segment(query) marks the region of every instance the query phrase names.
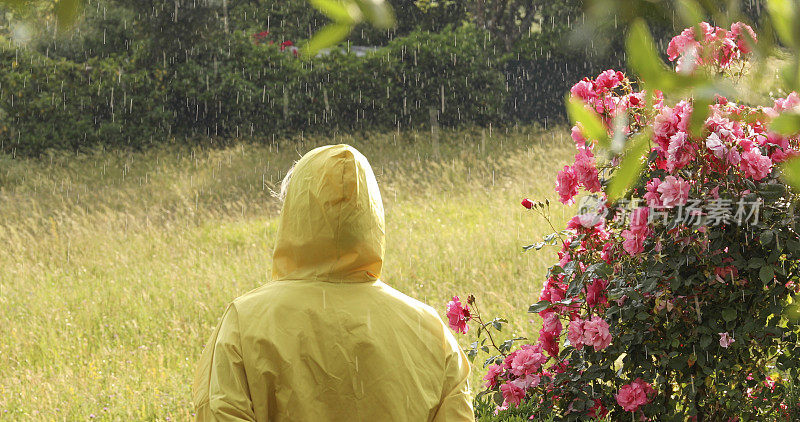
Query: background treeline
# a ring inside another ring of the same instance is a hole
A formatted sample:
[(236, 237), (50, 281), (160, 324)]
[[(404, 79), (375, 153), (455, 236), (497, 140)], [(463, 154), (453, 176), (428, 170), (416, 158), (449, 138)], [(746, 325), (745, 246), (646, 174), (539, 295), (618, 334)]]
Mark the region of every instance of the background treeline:
[[(610, 67), (620, 68), (624, 60), (616, 39), (599, 40), (578, 49), (568, 48), (565, 34), (582, 19), (581, 1), (503, 0), (393, 1), (398, 25), (394, 30), (382, 31), (366, 26), (358, 27), (338, 51), (308, 60), (296, 57), (292, 49), (324, 25), (326, 19), (305, 1), (243, 0), (88, 0), (75, 27), (60, 32), (52, 18), (52, 2), (41, 0), (33, 11), (4, 10), (0, 23), (0, 150), (17, 155), (39, 155), (48, 148), (78, 150), (104, 145), (138, 148), (158, 143), (239, 138), (270, 140), (277, 136), (335, 129), (403, 129), (437, 122), (445, 126), (525, 123), (563, 118), (563, 94), (578, 79)], [(380, 48), (361, 57), (348, 52), (350, 46), (372, 46)]]

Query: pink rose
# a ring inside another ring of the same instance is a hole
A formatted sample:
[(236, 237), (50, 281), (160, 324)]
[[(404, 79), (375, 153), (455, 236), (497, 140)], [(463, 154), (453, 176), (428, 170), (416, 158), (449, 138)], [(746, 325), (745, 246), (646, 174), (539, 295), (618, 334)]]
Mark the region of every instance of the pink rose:
[(630, 230), (635, 233), (643, 234), (646, 237), (650, 232), (649, 225), (648, 227), (649, 207), (639, 207), (631, 212)]
[(728, 348), (731, 344), (735, 342), (735, 339), (732, 337), (726, 332), (722, 333), (718, 333), (720, 336), (720, 341), (719, 339), (720, 346), (724, 348)]
[(608, 285), (608, 281), (601, 279), (595, 279), (589, 287), (587, 288), (586, 301), (589, 306), (596, 306), (599, 304), (606, 304), (607, 301), (605, 293)]
[(688, 165), (694, 157), (694, 149), (692, 144), (688, 140), (688, 133), (681, 131), (677, 132), (670, 138), (667, 151), (667, 170), (673, 172)]
[(496, 385), (498, 376), (502, 374), (504, 370), (502, 366), (496, 364), (492, 364), (487, 368), (487, 372), (483, 379), (487, 381), (484, 385), (488, 388), (494, 388)]
[(578, 191), (578, 180), (575, 173), (571, 167), (566, 166), (557, 174), (556, 191), (560, 196), (561, 202), (565, 204), (571, 204)]
[(639, 378), (638, 377), (635, 381), (628, 385), (621, 387), (618, 394), (615, 397), (618, 403), (625, 411), (634, 412), (638, 410), (640, 406), (644, 405), (650, 402), (652, 395), (654, 395), (655, 391), (650, 385)]
[(500, 390), (505, 402), (509, 404), (513, 404), (518, 407), (520, 403), (525, 396), (525, 391), (517, 385), (513, 383), (506, 383), (500, 386)]
[(540, 344), (543, 350), (547, 352), (550, 356), (555, 357), (559, 355), (559, 350), (558, 337), (551, 332), (548, 332), (543, 329), (539, 332), (538, 344)]
[(623, 243), (623, 249), (629, 254), (633, 256), (640, 253), (644, 251), (643, 243), (646, 237), (641, 234), (631, 230), (623, 230), (621, 234), (624, 240)]
[(606, 70), (599, 75), (595, 80), (595, 85), (599, 88), (604, 90), (608, 90), (612, 89), (621, 83), (624, 77), (624, 75), (620, 72), (616, 72), (612, 70)]
[(689, 182), (688, 182), (681, 178), (677, 178), (673, 176), (667, 176), (665, 180), (658, 186), (657, 190), (661, 195), (661, 201), (664, 207), (669, 208), (686, 204), (688, 201), (688, 196), (690, 188)]
[(588, 213), (584, 214), (580, 214), (573, 217), (568, 221), (567, 225), (567, 229), (573, 230), (586, 229), (590, 229), (597, 226), (601, 225), (604, 221), (603, 216), (597, 213)]
[(724, 144), (717, 133), (711, 133), (706, 140), (706, 147), (712, 152), (714, 156), (721, 159), (725, 157), (726, 149)]
[(468, 306), (466, 305), (462, 305), (458, 297), (459, 296), (454, 296), (447, 306), (447, 310), (446, 314), (448, 318), (448, 323), (451, 329), (459, 333), (465, 334), (469, 329), (467, 323), (471, 318)]
[(575, 163), (573, 166), (573, 171), (578, 181), (591, 192), (598, 192), (602, 189), (599, 180), (598, 171), (595, 165), (595, 161), (593, 153), (588, 148), (580, 148), (575, 156)]
[(654, 208), (658, 208), (662, 207), (660, 196), (657, 190), (661, 182), (660, 178), (654, 178), (646, 183), (646, 192), (643, 197), (646, 201), (648, 206)]
[(688, 48), (696, 48), (699, 44), (695, 38), (693, 28), (687, 28), (682, 31), (682, 33), (672, 38), (668, 45), (667, 52), (669, 60), (673, 61), (685, 52)]
[(560, 335), (562, 328), (562, 324), (557, 314), (553, 313), (546, 315), (543, 319), (543, 323), (542, 330), (546, 332), (550, 333), (556, 336)]
[(740, 167), (746, 178), (747, 177), (756, 180), (760, 180), (768, 176), (772, 169), (772, 161), (769, 157), (761, 155), (760, 151), (756, 148), (753, 148), (748, 151), (742, 153)]
[(738, 165), (741, 161), (741, 156), (737, 149), (733, 148), (732, 148), (728, 150), (726, 157), (726, 159), (727, 163), (731, 165)]
[(741, 54), (749, 54), (751, 51), (750, 42), (754, 43), (757, 42), (757, 36), (753, 29), (748, 25), (741, 22), (732, 23), (729, 33), (732, 39), (736, 41), (738, 49), (740, 50)]
[(519, 378), (512, 381), (511, 382), (519, 387), (524, 390), (526, 390), (530, 388), (534, 388), (540, 384), (541, 380), (541, 376), (537, 374), (531, 374), (524, 377)]
[(541, 346), (531, 346), (528, 348), (524, 348), (517, 351), (512, 359), (510, 368), (512, 373), (517, 376), (523, 376), (535, 373), (539, 371), (542, 365), (549, 359), (542, 353)]
[(590, 320), (584, 321), (583, 328), (583, 343), (589, 346), (593, 346), (595, 351), (601, 350), (607, 347), (611, 342), (611, 336), (609, 332), (609, 326), (607, 322), (598, 316), (593, 316)]
[(597, 94), (594, 89), (593, 83), (586, 78), (575, 84), (570, 90), (571, 95), (582, 100), (587, 103), (596, 98), (597, 98)]
[(571, 136), (576, 145), (577, 148), (581, 148), (585, 147), (586, 140), (580, 128), (576, 125), (572, 127), (571, 132)]
[(584, 346), (583, 339), (583, 328), (584, 320), (576, 319), (569, 322), (567, 337), (572, 346), (579, 350)]

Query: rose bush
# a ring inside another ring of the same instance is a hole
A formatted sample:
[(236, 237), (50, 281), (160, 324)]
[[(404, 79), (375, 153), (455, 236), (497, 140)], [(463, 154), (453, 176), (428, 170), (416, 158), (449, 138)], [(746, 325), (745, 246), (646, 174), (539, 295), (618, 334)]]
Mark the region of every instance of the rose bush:
[[(592, 79), (586, 78), (573, 86), (570, 96), (586, 105), (604, 126), (609, 138), (629, 144), (644, 135), (646, 142), (641, 174), (621, 198), (606, 196), (606, 190), (628, 156), (590, 136), (591, 122), (581, 122), (571, 130), (577, 149), (574, 164), (564, 167), (557, 176), (556, 190), (562, 203), (573, 203), (581, 189), (586, 190), (581, 213), (570, 220), (566, 228), (525, 249), (557, 244), (559, 261), (550, 268), (538, 301), (528, 309), (543, 319), (537, 342), (512, 350), (516, 338), (495, 348), (497, 353), (486, 360), (485, 390), (478, 395), (477, 411), (522, 419), (549, 417), (566, 420), (609, 418), (613, 420), (799, 420), (800, 406), (792, 386), (797, 385), (800, 351), (798, 326), (785, 315), (800, 287), (800, 227), (795, 211), (799, 197), (784, 184), (778, 164), (800, 153), (800, 138), (771, 132), (769, 123), (782, 113), (800, 109), (800, 97), (794, 92), (765, 107), (739, 104), (720, 96), (710, 104), (690, 98), (669, 100), (659, 92), (647, 93), (623, 73), (609, 70)], [(700, 37), (690, 27), (672, 40), (667, 51), (680, 72), (704, 72), (738, 79), (757, 36), (748, 25), (736, 23), (726, 30), (702, 22)], [(486, 332), (492, 346), (491, 330), (500, 325), (481, 321), (469, 354), (493, 351), (480, 336)], [(452, 327), (463, 334), (470, 313), (453, 312)], [(523, 206), (547, 215), (549, 204), (524, 199)]]

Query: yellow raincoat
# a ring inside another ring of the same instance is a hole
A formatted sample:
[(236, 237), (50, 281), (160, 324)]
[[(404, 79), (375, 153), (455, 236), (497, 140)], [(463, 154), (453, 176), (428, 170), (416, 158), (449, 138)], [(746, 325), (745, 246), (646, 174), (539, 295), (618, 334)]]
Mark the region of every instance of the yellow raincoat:
[(202, 353), (192, 391), (198, 421), (474, 421), (468, 382), (469, 363), (449, 330), (432, 308), (399, 292), (379, 280), (384, 253), (384, 211), (378, 185), (366, 158), (349, 145), (319, 147), (306, 154), (296, 165), (282, 209), (273, 261), (273, 281), (232, 301)]

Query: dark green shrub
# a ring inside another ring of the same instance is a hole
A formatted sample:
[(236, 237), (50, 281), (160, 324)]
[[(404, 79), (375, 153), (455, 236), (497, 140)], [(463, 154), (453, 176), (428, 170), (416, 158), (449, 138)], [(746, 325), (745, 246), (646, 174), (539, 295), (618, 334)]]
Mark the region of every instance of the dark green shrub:
[(250, 34), (240, 32), (201, 42), (181, 59), (175, 58), (141, 67), (150, 60), (149, 49), (143, 48), (133, 56), (92, 59), (80, 64), (63, 59), (48, 58), (33, 50), (4, 47), (0, 53), (5, 63), (11, 64), (0, 75), (0, 106), (3, 110), (0, 137), (4, 150), (26, 155), (37, 154), (49, 148), (74, 150), (102, 145), (137, 148), (174, 139), (192, 139), (197, 137), (273, 139), (276, 135), (341, 129), (406, 128), (430, 124), (432, 114), (439, 124), (447, 126), (501, 122), (505, 88), (493, 57), (483, 48), (483, 33), (467, 26), (438, 33), (415, 32), (363, 57), (336, 51), (327, 56), (305, 60), (267, 39), (255, 44)]
[(112, 59), (94, 59), (80, 65), (63, 59), (49, 59), (35, 52), (5, 48), (0, 51), (1, 60), (8, 65), (0, 75), (0, 107), (3, 111), (0, 118), (0, 135), (3, 150), (25, 155), (38, 154), (48, 148), (73, 150), (98, 145), (138, 147), (157, 142), (163, 142), (169, 132), (169, 116), (163, 104), (163, 77), (156, 72), (132, 69), (123, 62)]

